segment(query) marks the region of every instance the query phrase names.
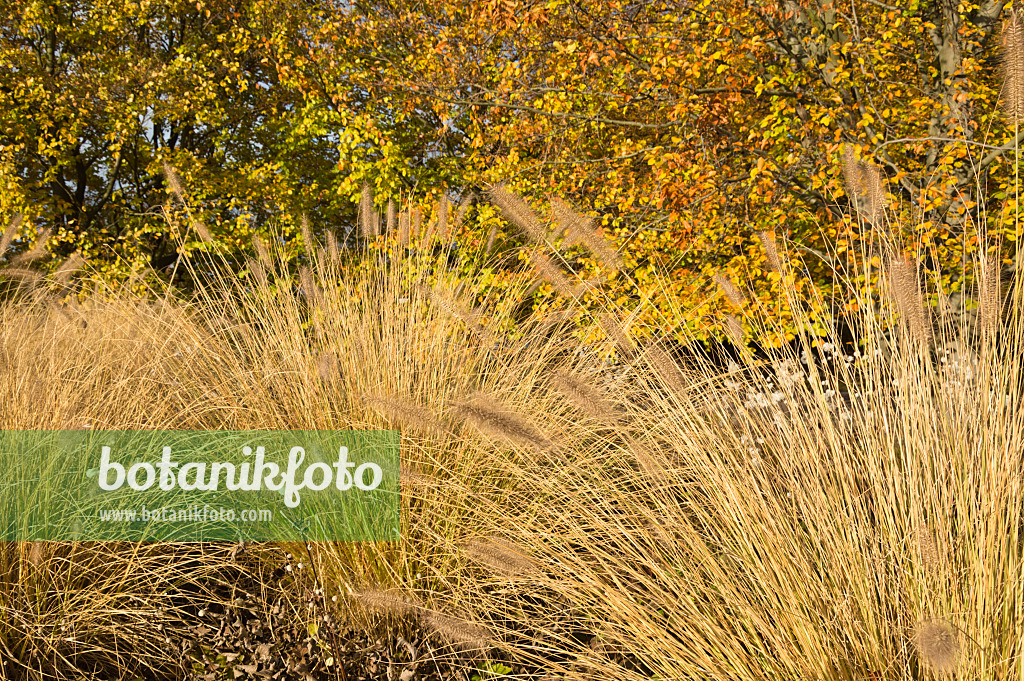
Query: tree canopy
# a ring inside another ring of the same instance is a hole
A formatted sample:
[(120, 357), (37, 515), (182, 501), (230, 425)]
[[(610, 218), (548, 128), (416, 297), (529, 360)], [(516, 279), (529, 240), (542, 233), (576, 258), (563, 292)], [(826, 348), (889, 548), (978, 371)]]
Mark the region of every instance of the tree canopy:
[[(667, 317), (687, 309), (687, 324), (700, 328), (730, 305), (713, 276), (753, 289), (755, 299), (783, 314), (780, 275), (769, 267), (758, 234), (774, 235), (798, 268), (797, 290), (829, 293), (849, 256), (876, 258), (880, 252), (861, 249), (882, 234), (899, 248), (918, 253), (951, 292), (967, 283), (961, 262), (978, 244), (979, 224), (1012, 251), (1017, 200), (1007, 192), (1015, 171), (1015, 125), (1000, 115), (1001, 27), (1012, 11), (1009, 3), (914, 0), (895, 6), (879, 0), (654, 0), (475, 0), (464, 3), (399, 0), (348, 2), (29, 2), (17, 0), (0, 27), (0, 215), (26, 214), (26, 225), (54, 229), (49, 248), (109, 262), (115, 272), (141, 259), (159, 268), (175, 259), (170, 211), (163, 162), (179, 169), (189, 204), (226, 254), (243, 251), (253, 232), (293, 235), (303, 214), (317, 233), (353, 234), (362, 186), (371, 185), (380, 211), (393, 200), (431, 201), (504, 182), (544, 211), (555, 196), (604, 221), (640, 294), (659, 300)], [(497, 213), (482, 207), (463, 226), (462, 240), (485, 240)], [(674, 290), (644, 290), (655, 265), (674, 271)], [(591, 267), (582, 250), (573, 268)]]

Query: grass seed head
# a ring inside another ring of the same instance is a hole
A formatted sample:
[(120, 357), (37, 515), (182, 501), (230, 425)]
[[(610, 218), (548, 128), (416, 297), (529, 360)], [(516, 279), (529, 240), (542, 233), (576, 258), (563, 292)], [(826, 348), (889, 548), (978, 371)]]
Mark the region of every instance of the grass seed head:
[(581, 215), (566, 201), (552, 197), (551, 202), (551, 209), (552, 215), (570, 242), (583, 245), (590, 250), (594, 257), (610, 270), (616, 271), (622, 267), (622, 259), (618, 252), (606, 238), (599, 233), (591, 218)]
[(442, 242), (447, 242), (449, 235), (448, 216), (449, 206), (449, 202), (446, 194), (442, 194), (435, 208), (437, 231)]
[(444, 424), (434, 417), (433, 413), (428, 409), (401, 398), (370, 395), (363, 395), (363, 402), (379, 411), (405, 427), (439, 434), (443, 434), (446, 430)]
[(515, 444), (527, 446), (542, 452), (552, 451), (555, 447), (554, 442), (528, 423), (522, 417), (506, 407), (493, 397), (476, 392), (467, 401), (454, 405), (453, 412), (456, 416), (489, 436), (502, 438)]
[(403, 616), (411, 614), (417, 609), (416, 605), (409, 600), (392, 591), (365, 590), (350, 594), (370, 613), (389, 616)]
[(873, 225), (879, 225), (883, 220), (887, 202), (887, 196), (883, 186), (881, 173), (878, 167), (871, 163), (856, 158), (853, 146), (848, 144), (844, 146), (843, 159), (843, 172), (847, 193), (858, 215), (867, 222)]
[(760, 231), (758, 237), (762, 245), (769, 267), (773, 270), (780, 273), (782, 272), (782, 262), (775, 238), (774, 232)]
[(252, 242), (260, 263), (266, 267), (270, 267), (272, 263), (271, 257), (267, 246), (259, 236), (254, 234), (252, 237)]
[(488, 566), (497, 573), (510, 577), (530, 575), (536, 573), (539, 567), (527, 549), (512, 542), (495, 537), (484, 537), (471, 540), (465, 543), (464, 550), (469, 557)]
[(54, 280), (62, 286), (66, 286), (70, 280), (71, 276), (78, 270), (85, 265), (86, 260), (80, 253), (76, 252), (67, 258), (54, 272)]
[(311, 269), (306, 265), (302, 265), (299, 269), (300, 286), (309, 304), (313, 304), (317, 303), (323, 298), (320, 290), (316, 284)]
[(736, 316), (732, 315), (728, 315), (725, 320), (725, 326), (726, 332), (731, 342), (738, 347), (744, 345), (745, 332), (742, 324)]
[(538, 243), (546, 243), (546, 232), (542, 226), (536, 214), (526, 201), (500, 184), (488, 189), (488, 200), (498, 208), (503, 217), (521, 230), (524, 234)]
[[(410, 241), (411, 227), (410, 228), (411, 216), (409, 212), (403, 211), (398, 217), (398, 229), (397, 242), (400, 247), (405, 247), (409, 245)], [(389, 227), (389, 234), (391, 232)]]
[(327, 384), (332, 384), (339, 378), (340, 370), (336, 354), (326, 349), (320, 353), (317, 364), (317, 372), (322, 381)]
[(340, 252), (337, 237), (333, 231), (334, 230), (328, 230), (326, 234), (327, 244), (327, 251), (331, 262), (337, 264), (340, 259)]
[(747, 299), (732, 282), (732, 281), (720, 273), (713, 276), (713, 280), (719, 287), (729, 302), (737, 308), (742, 308)]
[(990, 333), (994, 333), (1000, 325), (1002, 309), (1001, 274), (1001, 263), (999, 257), (989, 254), (981, 262), (981, 271), (978, 285), (979, 289), (978, 293), (981, 323), (983, 329)]
[(556, 371), (550, 376), (549, 383), (551, 388), (566, 397), (582, 412), (595, 418), (610, 422), (618, 421), (614, 408), (604, 397), (601, 392), (588, 383), (564, 372)]
[(920, 657), (939, 674), (949, 674), (955, 670), (959, 661), (960, 645), (956, 632), (950, 625), (940, 620), (931, 620), (919, 624), (914, 635), (913, 643)]
[(18, 213), (13, 218), (0, 238), (0, 256), (2, 256), (10, 246), (17, 234), (23, 222), (24, 217), (22, 213)]
[(425, 625), (434, 632), (448, 640), (465, 648), (484, 648), (488, 646), (492, 637), (491, 632), (481, 625), (472, 623), (463, 618), (458, 618), (434, 612), (430, 612), (423, 619)]
[(1024, 117), (1024, 19), (1016, 1), (1011, 10), (1009, 18), (1003, 22), (1001, 37), (1001, 62), (1002, 78), (1001, 101), (1003, 112), (1010, 123), (1019, 124)]
[(14, 257), (11, 261), (11, 265), (15, 267), (22, 267), (43, 258), (47, 253), (47, 247), (48, 241), (52, 233), (51, 229), (47, 228), (42, 230), (39, 234), (35, 243), (31, 249)]
[(892, 298), (904, 322), (908, 327), (913, 337), (919, 342), (926, 345), (931, 342), (931, 327), (926, 310), (920, 288), (915, 264), (909, 257), (893, 258), (889, 265), (887, 274)]
[(379, 232), (379, 216), (374, 206), (374, 199), (372, 187), (367, 183), (363, 183), (362, 187), (359, 206), (359, 222), (362, 235), (365, 239), (372, 239), (378, 236)]
[(389, 199), (386, 209), (386, 230), (388, 234), (393, 234), (396, 228), (397, 214), (397, 207), (394, 201)]
[(551, 285), (559, 294), (572, 299), (579, 297), (583, 290), (581, 286), (572, 284), (559, 267), (553, 264), (547, 256), (537, 252), (532, 252), (529, 257), (531, 263), (540, 276)]
[(609, 339), (613, 341), (616, 347), (626, 360), (632, 359), (635, 355), (635, 348), (633, 343), (628, 334), (613, 314), (607, 312), (601, 314), (599, 319), (601, 327), (605, 332)]

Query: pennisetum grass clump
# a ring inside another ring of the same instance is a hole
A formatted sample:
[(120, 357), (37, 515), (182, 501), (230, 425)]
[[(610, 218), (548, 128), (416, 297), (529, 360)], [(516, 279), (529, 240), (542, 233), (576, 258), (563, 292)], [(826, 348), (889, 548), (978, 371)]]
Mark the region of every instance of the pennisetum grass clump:
[[(352, 268), (340, 267), (329, 237), (326, 255), (313, 248), (296, 288), (280, 254), (255, 241), (254, 279), (196, 277), (198, 290), (188, 302), (164, 295), (159, 305), (108, 286), (64, 309), (35, 297), (0, 307), (0, 422), (13, 429), (305, 429), (402, 428), (405, 475), (431, 470), (425, 493), (401, 495), (402, 539), (370, 545), (339, 542), (318, 546), (317, 579), (336, 593), (340, 584), (367, 584), (353, 599), (369, 612), (407, 618), (461, 647), (497, 648), (529, 672), (524, 677), (608, 679), (915, 679), (927, 672), (1020, 681), (1024, 646), (1024, 553), (1021, 549), (1024, 410), (1018, 408), (1024, 351), (1019, 315), (1001, 320), (1002, 292), (992, 281), (998, 260), (976, 262), (983, 323), (992, 352), (952, 383), (920, 346), (967, 347), (962, 328), (931, 325), (916, 261), (887, 256), (885, 305), (872, 287), (850, 287), (857, 352), (817, 369), (799, 353), (840, 347), (838, 330), (795, 323), (796, 350), (785, 347), (768, 361), (743, 352), (725, 372), (698, 360), (681, 367), (661, 345), (639, 351), (620, 320), (644, 318), (607, 302), (598, 322), (619, 353), (614, 390), (600, 390), (587, 377), (607, 375), (607, 351), (582, 344), (579, 329), (522, 311), (520, 302), (533, 283), (532, 273), (513, 272), (498, 293), (483, 255), (417, 247), (415, 239), (381, 258), (370, 248)], [(137, 677), (171, 676), (181, 655), (154, 632), (158, 609), (174, 612), (182, 583), (199, 590), (231, 582), (224, 551), (215, 546), (50, 546), (34, 557), (30, 547), (0, 545), (1, 643), (56, 660), (87, 658), (89, 672), (112, 677), (134, 664)], [(487, 196), (539, 249), (548, 241), (529, 204), (499, 185)], [(846, 178), (866, 222), (881, 221), (875, 178), (857, 162)], [(779, 322), (715, 280), (744, 315), (732, 333), (773, 334)], [(364, 186), (358, 221), (364, 238), (379, 236), (372, 194)], [(768, 267), (793, 280), (773, 234), (759, 233)], [(914, 342), (889, 344), (889, 307), (895, 307)], [(574, 236), (607, 266), (619, 261), (581, 231)], [(65, 618), (89, 634), (87, 654), (76, 634), (44, 628)], [(27, 561), (46, 587), (31, 590), (18, 572)], [(567, 214), (556, 218), (568, 234), (592, 225)], [(486, 615), (487, 628), (454, 614), (458, 608)], [(615, 642), (615, 655), (598, 653), (597, 633)], [(515, 456), (517, 449), (558, 454), (558, 459)], [(540, 565), (544, 578), (495, 580), (494, 573), (535, 576)], [(908, 627), (933, 612), (950, 613), (951, 621), (930, 620)], [(636, 338), (660, 334), (631, 320)], [(211, 322), (215, 316), (240, 320), (229, 329)], [(682, 344), (695, 339), (682, 326), (674, 333)], [(452, 225), (461, 225), (469, 203), (465, 198)], [(183, 627), (185, 612), (159, 623)], [(449, 428), (438, 415), (470, 427)]]

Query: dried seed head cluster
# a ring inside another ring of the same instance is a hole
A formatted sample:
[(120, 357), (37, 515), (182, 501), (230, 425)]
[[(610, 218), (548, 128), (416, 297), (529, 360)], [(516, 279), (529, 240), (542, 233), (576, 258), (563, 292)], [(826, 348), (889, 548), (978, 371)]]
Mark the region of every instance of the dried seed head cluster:
[(303, 246), (307, 254), (308, 253), (313, 253), (315, 244), (312, 235), (311, 227), (308, 218), (304, 213), (300, 217), (300, 229), (303, 241)]
[[(41, 231), (38, 236), (36, 242), (31, 249), (14, 257), (11, 261), (11, 265), (15, 268), (21, 267), (30, 264), (43, 257), (47, 254), (47, 244), (51, 235), (52, 230), (48, 228)], [(8, 269), (8, 274), (12, 271)]]
[[(182, 205), (186, 205), (187, 199), (180, 177), (175, 169), (165, 160), (163, 163), (163, 169), (166, 180), (174, 195)], [(201, 240), (206, 243), (212, 243), (214, 240), (206, 225), (200, 220), (190, 218), (190, 220)]]
[(44, 558), (44, 542), (40, 541), (34, 541), (30, 543), (28, 555), (29, 562), (34, 568), (38, 568), (42, 565)]
[[(410, 213), (403, 211), (398, 217), (398, 229), (397, 242), (400, 247), (405, 247), (409, 245), (411, 236), (411, 217)], [(389, 234), (393, 230), (389, 225)], [(389, 213), (389, 224), (391, 219)]]
[(339, 377), (340, 371), (337, 356), (331, 351), (325, 350), (319, 355), (317, 366), (317, 372), (322, 381), (327, 384), (333, 384)]
[(630, 454), (636, 461), (641, 471), (651, 478), (654, 483), (659, 486), (666, 486), (670, 481), (668, 474), (661, 461), (652, 454), (650, 449), (631, 439), (627, 443), (627, 447)]
[(168, 185), (175, 196), (180, 202), (184, 203), (186, 199), (184, 189), (177, 172), (171, 164), (165, 160), (163, 164), (164, 175)]
[(252, 258), (246, 258), (246, 267), (252, 274), (259, 287), (266, 287), (268, 283), (268, 279), (266, 270), (260, 261)]
[(591, 218), (579, 214), (569, 203), (557, 198), (551, 198), (551, 209), (552, 215), (571, 243), (583, 245), (606, 267), (614, 272), (622, 267), (622, 259), (618, 252), (607, 239), (600, 234)]
[(555, 371), (549, 379), (549, 384), (554, 390), (568, 398), (580, 411), (593, 417), (607, 421), (614, 422), (618, 420), (614, 407), (604, 398), (600, 391), (578, 378), (561, 371)]
[(689, 383), (677, 362), (662, 348), (652, 344), (644, 350), (644, 357), (662, 381), (678, 395), (686, 395), (689, 391)]
[(338, 263), (340, 256), (340, 252), (337, 237), (332, 230), (328, 230), (326, 235), (328, 250), (328, 255), (333, 263)]
[(76, 252), (66, 259), (58, 268), (54, 273), (54, 280), (63, 285), (66, 285), (75, 271), (85, 265), (86, 260), (81, 254)]
[(362, 187), (359, 208), (359, 222), (362, 236), (367, 239), (375, 238), (379, 233), (379, 216), (374, 206), (374, 202), (373, 191), (369, 184), (364, 183)]
[(441, 434), (446, 430), (443, 424), (436, 419), (430, 410), (403, 399), (395, 397), (388, 397), (368, 395), (363, 397), (363, 401), (391, 418), (407, 427)]
[(466, 401), (453, 406), (453, 414), (490, 436), (502, 438), (515, 444), (524, 445), (542, 452), (550, 451), (555, 448), (554, 442), (528, 423), (521, 416), (506, 408), (495, 398), (477, 392)]
[(774, 233), (766, 231), (759, 231), (758, 236), (765, 254), (768, 265), (773, 271), (782, 273), (782, 262), (776, 241)]
[(920, 657), (939, 674), (948, 674), (954, 672), (959, 660), (960, 644), (955, 631), (949, 624), (939, 620), (932, 620), (919, 624), (914, 636), (913, 643)]
[(389, 199), (386, 209), (385, 223), (385, 227), (388, 234), (394, 233), (396, 226), (397, 207), (394, 201)]
[(859, 216), (865, 221), (876, 226), (882, 223), (887, 205), (887, 195), (883, 186), (881, 173), (878, 167), (868, 162), (857, 159), (852, 146), (846, 145), (844, 149), (843, 160), (843, 171), (847, 192)]
[(916, 540), (923, 564), (927, 569), (932, 570), (936, 569), (939, 564), (939, 552), (938, 543), (936, 537), (926, 526), (922, 525), (916, 530)]
[(320, 301), (322, 297), (319, 287), (316, 284), (311, 270), (308, 266), (304, 265), (299, 268), (299, 276), (301, 289), (309, 304), (314, 304)]
[(267, 267), (271, 266), (272, 262), (267, 246), (258, 235), (253, 235), (252, 242), (260, 263)]
[(719, 286), (726, 298), (730, 303), (738, 308), (742, 308), (747, 299), (732, 282), (732, 281), (720, 273), (713, 276), (713, 281)]
[(981, 274), (979, 280), (979, 288), (978, 295), (980, 306), (981, 327), (990, 333), (998, 329), (1001, 320), (1002, 308), (1001, 273), (1001, 263), (999, 258), (990, 254), (981, 260)]
[(510, 577), (524, 576), (534, 574), (538, 571), (539, 565), (531, 556), (528, 550), (512, 542), (496, 537), (484, 537), (471, 540), (465, 543), (464, 550), (469, 557), (488, 566), (497, 573)]
[(1001, 37), (1001, 63), (1003, 80), (1001, 95), (1002, 108), (1009, 122), (1017, 124), (1024, 118), (1024, 18), (1018, 3), (1014, 2), (1009, 18), (1003, 22)]
[(913, 337), (922, 344), (929, 344), (931, 340), (931, 327), (926, 310), (920, 288), (915, 264), (909, 257), (895, 258), (890, 262), (887, 274), (892, 298), (904, 322), (908, 327)]
[(453, 227), (456, 229), (464, 223), (466, 215), (476, 199), (476, 195), (473, 191), (468, 192), (460, 199), (456, 213)]
[(23, 222), (24, 217), (22, 213), (18, 213), (14, 217), (0, 238), (0, 256), (6, 251), (16, 236)]
[(616, 347), (625, 359), (632, 359), (635, 355), (635, 349), (632, 341), (618, 320), (610, 313), (605, 312), (601, 315), (599, 319), (602, 328), (610, 339), (614, 342)]
[(728, 315), (725, 320), (725, 326), (726, 332), (730, 340), (734, 345), (739, 346), (744, 345), (744, 337), (745, 333), (742, 324), (736, 316), (732, 315)]
[(463, 647), (476, 648), (485, 648), (493, 637), (490, 631), (481, 625), (472, 623), (463, 618), (458, 618), (433, 612), (426, 615), (423, 619), (425, 625), (448, 640)]
[(449, 202), (446, 194), (442, 194), (436, 205), (435, 210), (436, 230), (442, 242), (447, 242), (449, 234), (448, 221)]
[(570, 282), (561, 269), (550, 261), (546, 255), (536, 252), (532, 252), (529, 257), (530, 262), (541, 277), (550, 284), (560, 294), (569, 298), (578, 298), (583, 292), (583, 287)]
[(487, 191), (489, 201), (499, 209), (505, 219), (515, 225), (528, 237), (539, 243), (545, 243), (547, 235), (536, 214), (530, 206), (520, 197), (509, 190), (503, 185), (496, 185)]
[(376, 614), (395, 616), (401, 616), (413, 613), (418, 608), (415, 604), (393, 592), (370, 590), (359, 591), (351, 594), (366, 610)]

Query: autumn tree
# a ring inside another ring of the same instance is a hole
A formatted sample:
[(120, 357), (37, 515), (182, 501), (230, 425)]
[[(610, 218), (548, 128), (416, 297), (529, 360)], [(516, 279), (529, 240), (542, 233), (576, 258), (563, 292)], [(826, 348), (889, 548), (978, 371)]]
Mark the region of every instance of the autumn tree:
[(31, 243), (31, 227), (54, 230), (50, 246), (60, 256), (78, 250), (97, 266), (112, 271), (143, 263), (162, 269), (178, 259), (180, 242), (196, 244), (200, 239), (172, 197), (165, 167), (176, 168), (193, 218), (207, 225), (226, 253), (248, 245), (250, 232), (264, 230), (273, 219), (286, 234), (303, 211), (322, 221), (353, 213), (353, 207), (334, 193), (337, 152), (331, 132), (298, 130), (291, 121), (304, 105), (301, 93), (283, 83), (282, 74), (302, 64), (293, 60), (295, 42), (316, 21), (316, 11), (305, 3), (216, 0), (114, 2), (98, 1), (55, 2), (15, 0), (0, 23), (0, 213), (8, 218), (19, 212), (26, 216), (21, 248)]
[[(715, 291), (711, 275), (721, 273), (757, 288), (764, 304), (781, 312), (778, 275), (770, 272), (755, 234), (773, 230), (797, 265), (803, 287), (814, 283), (826, 293), (847, 256), (884, 229), (844, 179), (844, 169), (877, 168), (886, 230), (899, 247), (919, 252), (933, 270), (944, 270), (946, 286), (960, 286), (959, 261), (975, 247), (978, 224), (1007, 237), (1007, 182), (1012, 174), (1013, 132), (998, 113), (998, 33), (1007, 3), (910, 2), (898, 7), (874, 0), (806, 0), (765, 3), (737, 0), (631, 2), (571, 0), (482, 0), (458, 5), (424, 2), (363, 2), (343, 13), (329, 29), (346, 38), (329, 42), (333, 64), (346, 64), (346, 83), (357, 82), (370, 98), (417, 122), (416, 131), (436, 146), (447, 175), (471, 185), (502, 181), (543, 203), (548, 194), (566, 197), (607, 222), (640, 277), (652, 262), (668, 263), (678, 274), (675, 297), (693, 306)], [(713, 302), (695, 308), (695, 320), (727, 304), (718, 292)]]

